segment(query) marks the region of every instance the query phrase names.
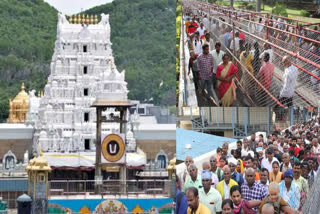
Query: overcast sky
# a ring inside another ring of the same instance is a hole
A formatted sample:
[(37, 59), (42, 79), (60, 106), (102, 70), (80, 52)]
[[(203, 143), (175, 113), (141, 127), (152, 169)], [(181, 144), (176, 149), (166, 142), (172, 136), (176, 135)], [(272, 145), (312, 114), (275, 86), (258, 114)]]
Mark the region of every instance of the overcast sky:
[(43, 0), (48, 3), (59, 11), (67, 15), (69, 15), (81, 12), (81, 10), (85, 10), (96, 6), (108, 3), (114, 1), (112, 0)]

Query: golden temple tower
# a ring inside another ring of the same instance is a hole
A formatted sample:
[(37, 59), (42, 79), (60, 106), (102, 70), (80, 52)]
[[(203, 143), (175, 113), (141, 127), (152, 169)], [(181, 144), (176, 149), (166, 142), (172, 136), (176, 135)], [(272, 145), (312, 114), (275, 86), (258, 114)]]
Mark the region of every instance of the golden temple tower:
[(9, 117), (7, 121), (9, 123), (24, 123), (26, 119), (27, 111), (28, 113), (29, 101), (29, 95), (25, 92), (25, 88), (24, 83), (22, 83), (20, 92), (18, 94), (13, 100), (9, 99), (9, 107), (10, 105), (9, 112)]

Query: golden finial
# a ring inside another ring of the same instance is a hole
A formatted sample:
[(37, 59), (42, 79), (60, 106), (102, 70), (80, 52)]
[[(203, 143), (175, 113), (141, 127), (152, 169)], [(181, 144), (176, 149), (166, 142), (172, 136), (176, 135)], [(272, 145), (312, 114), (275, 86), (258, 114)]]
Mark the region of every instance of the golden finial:
[(90, 18), (90, 24), (93, 24), (93, 15), (91, 15)]
[(25, 89), (24, 81), (23, 83), (22, 81), (21, 87), (21, 91), (24, 91)]
[(98, 17), (99, 16), (95, 15), (94, 20), (94, 24), (97, 24), (98, 22)]

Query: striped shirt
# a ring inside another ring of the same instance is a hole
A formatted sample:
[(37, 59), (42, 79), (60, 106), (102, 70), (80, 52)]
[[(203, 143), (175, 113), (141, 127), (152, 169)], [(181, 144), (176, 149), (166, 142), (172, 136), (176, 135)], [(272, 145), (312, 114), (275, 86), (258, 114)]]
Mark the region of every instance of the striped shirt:
[[(241, 186), (242, 198), (249, 201), (254, 200), (258, 200), (262, 201), (267, 195), (268, 194), (266, 190), (266, 189), (263, 184), (262, 184), (257, 181), (256, 180), (251, 188), (250, 188), (246, 182)], [(254, 207), (253, 210), (257, 211), (257, 207)]]
[(213, 56), (209, 53), (210, 54), (206, 55), (201, 54), (198, 58), (197, 62), (198, 64), (198, 68), (200, 72), (200, 76), (202, 80), (208, 80), (210, 79), (212, 75), (213, 63)]

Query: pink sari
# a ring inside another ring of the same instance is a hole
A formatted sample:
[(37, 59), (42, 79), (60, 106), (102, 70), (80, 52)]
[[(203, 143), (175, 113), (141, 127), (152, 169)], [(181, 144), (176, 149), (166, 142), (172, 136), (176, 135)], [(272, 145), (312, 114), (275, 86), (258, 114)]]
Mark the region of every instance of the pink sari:
[[(222, 105), (228, 107), (228, 106), (232, 106), (233, 101), (235, 98), (235, 91), (236, 87), (234, 81), (234, 80), (227, 82), (218, 80), (218, 87), (219, 97), (221, 101)], [(217, 68), (217, 74), (216, 72), (217, 77), (221, 76), (222, 78), (226, 78), (232, 75), (238, 71), (238, 68), (230, 61), (227, 66), (223, 67), (222, 62)]]

